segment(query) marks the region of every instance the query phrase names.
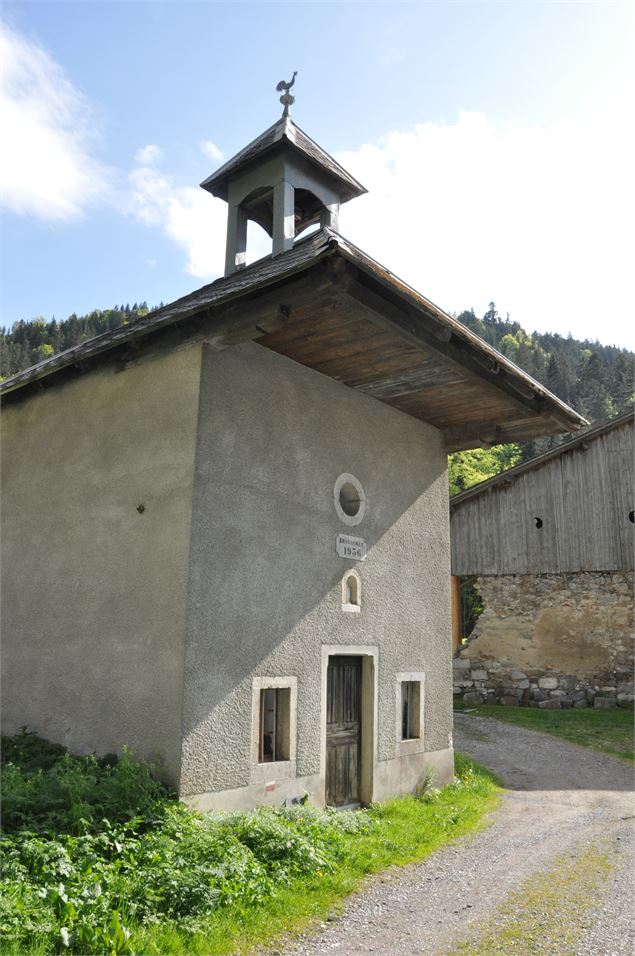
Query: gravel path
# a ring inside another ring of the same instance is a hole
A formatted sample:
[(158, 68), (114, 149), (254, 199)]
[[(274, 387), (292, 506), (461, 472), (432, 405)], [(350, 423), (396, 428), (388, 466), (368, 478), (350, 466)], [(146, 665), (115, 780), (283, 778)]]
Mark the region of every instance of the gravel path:
[[(370, 878), (350, 900), (341, 918), (322, 924), (314, 934), (306, 935), (276, 952), (313, 956), (362, 954), (440, 956), (464, 940), (477, 938), (479, 928), (509, 896), (534, 874), (550, 869), (556, 857), (568, 854), (573, 860), (596, 842), (607, 848), (615, 867), (595, 908), (584, 921), (585, 935), (575, 949), (576, 956), (620, 956), (633, 953), (635, 937), (632, 919), (633, 829), (632, 768), (617, 759), (545, 735), (486, 718), (455, 715), (455, 748), (495, 771), (508, 788), (490, 826), (431, 856), (426, 861)], [(572, 949), (557, 949), (552, 953), (573, 953)]]

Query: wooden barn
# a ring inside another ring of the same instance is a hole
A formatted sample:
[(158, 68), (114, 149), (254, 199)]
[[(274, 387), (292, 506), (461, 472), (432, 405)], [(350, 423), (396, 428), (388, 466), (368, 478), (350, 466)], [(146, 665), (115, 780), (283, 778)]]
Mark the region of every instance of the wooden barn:
[[(451, 500), (451, 550), (455, 592), (462, 581), (474, 587), (484, 605), (468, 644), (454, 660), (454, 694), (467, 702), (525, 703), (545, 707), (627, 704), (633, 702), (632, 590), (634, 561), (633, 550), (633, 416), (631, 412), (584, 432), (567, 443), (458, 494)], [(459, 630), (455, 612), (455, 633)]]

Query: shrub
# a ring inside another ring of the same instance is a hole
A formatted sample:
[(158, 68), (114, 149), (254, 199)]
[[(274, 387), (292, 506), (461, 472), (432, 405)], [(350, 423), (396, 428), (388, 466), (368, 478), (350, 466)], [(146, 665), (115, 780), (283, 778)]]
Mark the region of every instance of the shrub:
[(335, 813), (304, 806), (206, 817), (182, 805), (150, 774), (150, 770), (126, 750), (121, 758), (77, 757), (25, 730), (14, 738), (5, 738), (3, 752), (3, 831), (0, 848), (5, 888), (0, 913), (5, 952), (22, 952), (36, 947), (47, 952), (130, 953), (129, 925), (177, 924), (192, 931), (215, 910), (231, 907), (236, 914), (244, 914), (270, 897), (289, 880), (316, 872), (334, 872), (347, 835), (366, 831), (373, 825), (370, 814)]
[(119, 760), (112, 755), (99, 759), (92, 755), (78, 757), (70, 754), (61, 746), (47, 742), (24, 728), (18, 736), (2, 738), (2, 828), (6, 833), (25, 829), (39, 833), (86, 833), (100, 831), (104, 817), (112, 822), (126, 822), (134, 817), (141, 821), (161, 812), (168, 792), (152, 775), (148, 767), (138, 761), (126, 749)]
[(120, 760), (73, 756), (25, 731), (4, 743), (5, 831), (0, 838), (0, 860), (4, 883), (0, 906), (0, 925), (4, 954), (174, 952), (196, 951), (210, 953), (209, 934), (216, 934), (213, 951), (235, 951), (234, 942), (257, 925), (257, 914), (274, 913), (268, 933), (283, 928), (287, 908), (302, 904), (304, 891), (330, 898), (351, 890), (362, 875), (393, 863), (419, 858), (477, 816), (492, 792), (492, 784), (459, 759), (457, 782), (447, 788), (356, 812), (323, 811), (307, 805), (204, 816), (179, 803), (129, 751)]

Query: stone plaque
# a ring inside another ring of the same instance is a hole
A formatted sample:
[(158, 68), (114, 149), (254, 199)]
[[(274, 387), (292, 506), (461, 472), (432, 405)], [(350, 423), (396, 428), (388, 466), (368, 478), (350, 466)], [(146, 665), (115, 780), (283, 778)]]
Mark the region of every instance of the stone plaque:
[(364, 539), (343, 534), (338, 534), (336, 538), (336, 550), (339, 556), (347, 559), (363, 561), (366, 557), (367, 551)]

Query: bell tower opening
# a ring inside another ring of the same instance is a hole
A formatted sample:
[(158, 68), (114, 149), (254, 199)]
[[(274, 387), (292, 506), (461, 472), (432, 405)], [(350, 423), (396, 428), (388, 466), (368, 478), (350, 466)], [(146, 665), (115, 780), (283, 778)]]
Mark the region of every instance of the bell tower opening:
[(292, 121), (289, 110), (295, 99), (289, 91), (295, 82), (296, 72), (290, 82), (281, 81), (276, 89), (285, 91), (279, 99), (284, 107), (282, 118), (201, 183), (202, 187), (228, 204), (225, 276), (246, 267), (247, 227), (249, 222), (255, 222), (272, 238), (271, 255), (277, 256), (293, 248), (296, 238), (312, 225), (337, 231), (340, 204), (366, 192), (365, 188)]

